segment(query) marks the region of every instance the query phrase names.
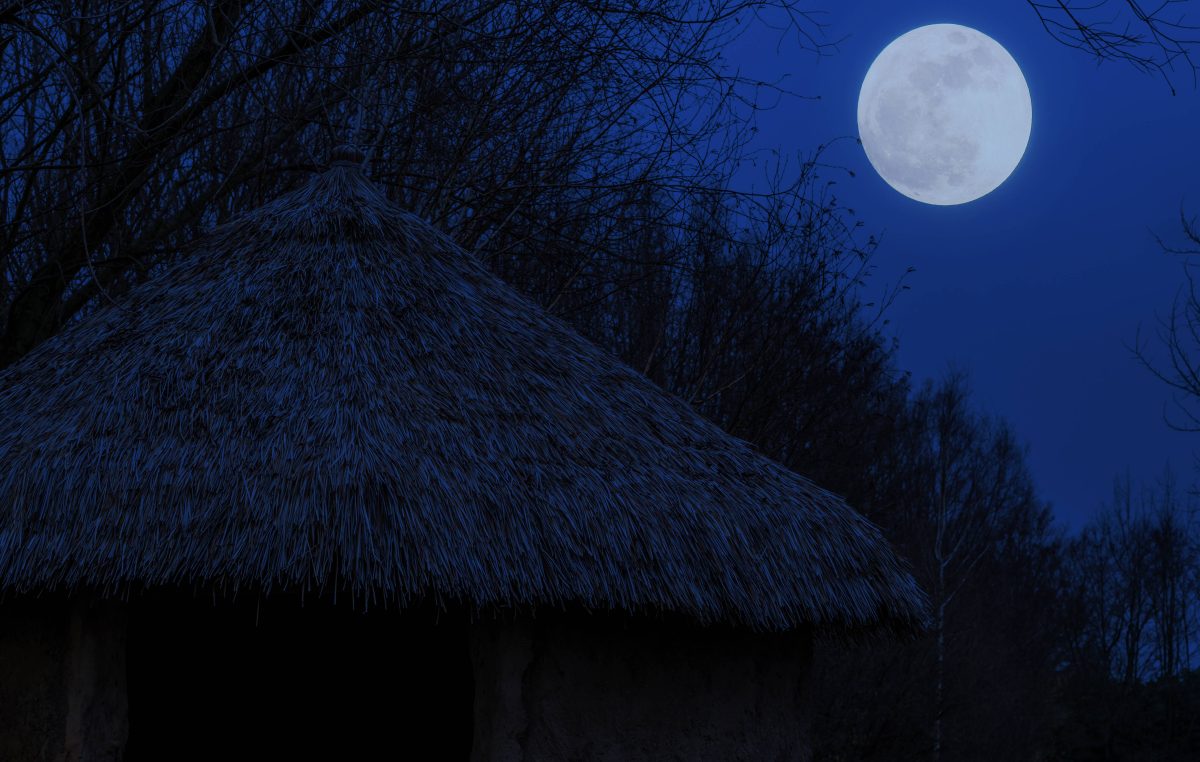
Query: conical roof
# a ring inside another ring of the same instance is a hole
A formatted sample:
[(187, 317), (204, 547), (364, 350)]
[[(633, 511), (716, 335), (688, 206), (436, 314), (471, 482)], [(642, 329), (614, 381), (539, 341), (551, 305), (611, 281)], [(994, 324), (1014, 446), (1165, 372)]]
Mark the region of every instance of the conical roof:
[(20, 592), (98, 586), (109, 590), (173, 585), (303, 589), (332, 587), (398, 603), (431, 597), (474, 605), (575, 605), (636, 611), (665, 611), (771, 630), (805, 624), (909, 626), (923, 619), (924, 597), (877, 528), (835, 496), (756, 453), (514, 291), (430, 225), (392, 205), (355, 165), (336, 163), (305, 186), (209, 234), (161, 275), (41, 345), (0, 375), (0, 588)]

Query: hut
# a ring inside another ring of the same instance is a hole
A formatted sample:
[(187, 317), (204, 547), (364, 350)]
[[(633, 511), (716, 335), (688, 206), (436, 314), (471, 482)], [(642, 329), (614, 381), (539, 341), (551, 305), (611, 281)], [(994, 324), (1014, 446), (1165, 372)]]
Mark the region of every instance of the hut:
[(0, 375), (0, 759), (277, 758), (321, 749), (340, 758), (379, 743), (441, 750), (412, 758), (493, 760), (806, 759), (808, 751), (806, 692), (814, 630), (915, 627), (924, 620), (924, 596), (877, 528), (837, 497), (757, 453), (515, 292), (432, 226), (393, 205), (361, 170), (362, 157), (343, 149), (305, 186), (211, 232), (154, 278), (47, 341)]

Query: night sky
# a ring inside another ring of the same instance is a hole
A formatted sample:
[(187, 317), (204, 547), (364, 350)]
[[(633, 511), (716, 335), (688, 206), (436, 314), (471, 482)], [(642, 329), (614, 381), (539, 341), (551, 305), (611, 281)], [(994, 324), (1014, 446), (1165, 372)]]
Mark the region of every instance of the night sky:
[[(1186, 72), (1178, 73), (1175, 97), (1161, 78), (1117, 62), (1103, 62), (1056, 42), (1043, 29), (1034, 11), (1022, 0), (970, 4), (959, 2), (842, 2), (821, 15), (826, 41), (841, 41), (820, 58), (765, 24), (754, 24), (727, 52), (727, 63), (746, 77), (783, 81), (785, 87), (820, 100), (788, 98), (759, 116), (754, 148), (794, 159), (832, 141), (823, 158), (856, 174), (828, 170), (824, 175), (835, 180), (839, 204), (853, 208), (868, 230), (882, 239), (869, 289), (878, 294), (912, 265), (909, 286), (889, 311), (889, 328), (899, 340), (899, 365), (917, 380), (941, 377), (950, 366), (970, 371), (976, 407), (1007, 419), (1028, 447), (1036, 483), (1064, 526), (1078, 529), (1111, 495), (1113, 477), (1128, 470), (1134, 480), (1154, 480), (1169, 462), (1186, 485), (1193, 481), (1194, 455), (1200, 435), (1172, 431), (1163, 419), (1171, 393), (1130, 355), (1137, 330), (1152, 331), (1184, 282), (1181, 260), (1161, 252), (1151, 231), (1179, 242), (1179, 208), (1200, 215), (1200, 91)], [(875, 56), (893, 39), (914, 28), (938, 22), (971, 26), (998, 41), (1018, 62), (1031, 91), (1033, 130), (1024, 158), (1005, 184), (977, 201), (957, 206), (931, 206), (911, 200), (889, 187), (872, 168), (857, 141), (856, 109), (860, 85)], [(761, 184), (761, 169), (746, 168), (736, 182)]]

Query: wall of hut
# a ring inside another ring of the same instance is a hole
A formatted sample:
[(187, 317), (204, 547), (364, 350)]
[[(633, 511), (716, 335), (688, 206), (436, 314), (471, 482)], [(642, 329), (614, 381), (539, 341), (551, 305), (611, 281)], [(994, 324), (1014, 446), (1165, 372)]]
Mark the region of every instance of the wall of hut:
[(0, 760), (58, 760), (62, 755), (66, 711), (64, 661), (67, 645), (68, 615), (65, 606), (46, 601), (8, 601), (0, 605)]
[(702, 628), (680, 624), (613, 617), (548, 617), (490, 622), (476, 627), (471, 643), (475, 673), (475, 734), (473, 762), (526, 762), (577, 759), (605, 762), (623, 760), (806, 760), (810, 758), (808, 690), (812, 653), (811, 635), (807, 631), (767, 635), (726, 628)]
[[(301, 746), (348, 749), (347, 740), (369, 745), (381, 742), (364, 725), (435, 746), (445, 753), (476, 762), (532, 762), (544, 760), (806, 760), (810, 758), (808, 688), (812, 655), (811, 633), (757, 634), (725, 626), (702, 628), (686, 622), (618, 615), (544, 613), (466, 623), (381, 612), (368, 615), (327, 607), (221, 605), (158, 600), (133, 607), (133, 617), (120, 605), (48, 599), (8, 602), (0, 606), (0, 760), (120, 760), (127, 746), (135, 758), (152, 758), (186, 738), (189, 749), (210, 741), (221, 747), (240, 735), (247, 748)], [(469, 653), (473, 675), (474, 711), (470, 710), (472, 678), (455, 676), (455, 664)], [(140, 732), (129, 732), (126, 667)], [(470, 715), (452, 718), (459, 700)], [(313, 727), (324, 727), (329, 739), (312, 736)]]
[(56, 595), (42, 598), (9, 600), (0, 605), (0, 760), (48, 762), (74, 761), (118, 762), (122, 759), (128, 735), (125, 653), (126, 624), (124, 604), (92, 600), (84, 595), (71, 600)]

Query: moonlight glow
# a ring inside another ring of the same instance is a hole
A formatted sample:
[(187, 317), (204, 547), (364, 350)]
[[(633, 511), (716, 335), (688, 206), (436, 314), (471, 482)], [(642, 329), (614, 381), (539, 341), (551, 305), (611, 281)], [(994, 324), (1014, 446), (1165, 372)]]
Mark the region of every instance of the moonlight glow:
[(893, 41), (879, 54), (867, 73), (860, 92), (857, 115), (860, 136), (869, 161), (884, 180), (902, 194), (925, 203), (941, 205), (960, 204), (977, 199), (998, 187), (1019, 164), (1031, 133), (1032, 111), (1028, 86), (1016, 62), (999, 43), (972, 28), (951, 24), (939, 24), (916, 28)]

